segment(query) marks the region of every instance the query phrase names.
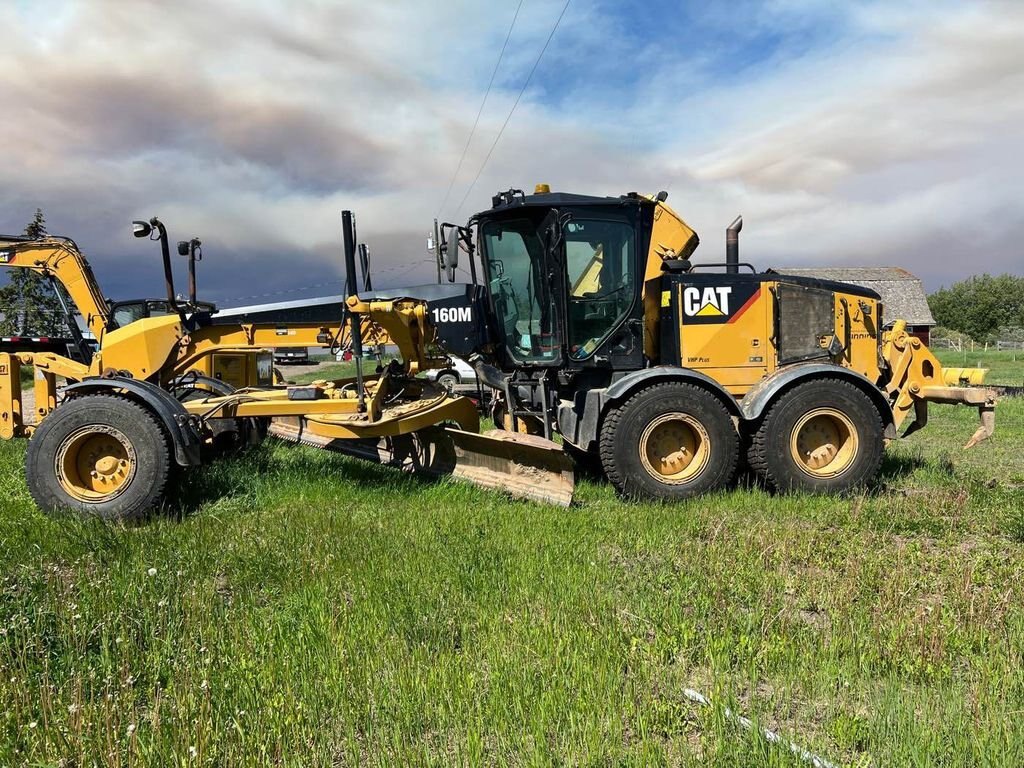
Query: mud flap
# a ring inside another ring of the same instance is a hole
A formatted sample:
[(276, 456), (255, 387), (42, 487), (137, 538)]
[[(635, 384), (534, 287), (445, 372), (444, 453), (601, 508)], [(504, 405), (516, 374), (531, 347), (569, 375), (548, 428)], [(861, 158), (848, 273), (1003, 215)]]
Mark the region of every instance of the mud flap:
[(503, 491), (515, 497), (564, 506), (571, 504), (574, 487), (573, 462), (558, 444), (535, 436), (515, 434), (499, 430), (481, 434), (437, 426), (425, 428), (409, 434), (381, 438), (342, 439), (323, 436), (305, 428), (299, 418), (277, 418), (271, 423), (269, 434), (280, 439), (332, 451), (429, 477), (450, 476), (485, 488)]

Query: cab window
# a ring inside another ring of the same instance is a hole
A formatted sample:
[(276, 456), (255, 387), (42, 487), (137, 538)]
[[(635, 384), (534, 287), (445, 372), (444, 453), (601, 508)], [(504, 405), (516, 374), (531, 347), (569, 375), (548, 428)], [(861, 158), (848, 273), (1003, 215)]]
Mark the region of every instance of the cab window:
[(625, 318), (632, 307), (636, 291), (635, 235), (633, 226), (629, 222), (574, 219), (565, 224), (564, 235), (566, 264), (569, 290), (568, 311), (568, 345), (570, 356), (575, 359), (584, 359), (593, 354), (600, 345)]

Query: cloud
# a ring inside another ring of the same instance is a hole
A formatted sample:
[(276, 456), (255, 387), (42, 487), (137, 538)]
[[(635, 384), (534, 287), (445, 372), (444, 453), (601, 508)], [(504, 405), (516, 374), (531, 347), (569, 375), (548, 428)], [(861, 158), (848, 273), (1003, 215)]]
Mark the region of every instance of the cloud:
[[(487, 204), (495, 190), (547, 182), (557, 189), (603, 194), (670, 189), (670, 201), (703, 235), (698, 258), (720, 259), (721, 231), (738, 210), (746, 214), (743, 257), (771, 264), (899, 264), (919, 273), (933, 287), (979, 270), (1021, 270), (1022, 207), (1017, 202), (1024, 107), (1019, 51), (1024, 38), (1024, 8), (1017, 3), (944, 4), (834, 3), (768, 0), (724, 8), (695, 3), (670, 13), (609, 2), (573, 3), (486, 168), (465, 196), (564, 3), (552, 0), (524, 4), (481, 121), (442, 218), (463, 217)], [(461, 154), (515, 7), (467, 2), (360, 4), (178, 0), (172, 14), (157, 0), (44, 0), (0, 7), (6, 45), (0, 51), (0, 96), (10, 108), (0, 127), (0, 230), (20, 229), (37, 205), (45, 208), (52, 231), (70, 234), (85, 248), (110, 295), (159, 293), (159, 267), (147, 244), (130, 239), (129, 220), (160, 214), (175, 237), (201, 236), (207, 245), (200, 288), (220, 299), (279, 292), (292, 297), (317, 294), (340, 275), (340, 210), (354, 209), (383, 285), (431, 279), (423, 242)]]

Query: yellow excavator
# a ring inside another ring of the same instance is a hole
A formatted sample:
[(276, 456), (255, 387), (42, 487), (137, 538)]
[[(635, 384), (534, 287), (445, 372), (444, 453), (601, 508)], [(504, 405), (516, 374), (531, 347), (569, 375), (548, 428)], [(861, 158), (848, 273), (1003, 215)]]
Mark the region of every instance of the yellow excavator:
[[(500, 193), (465, 225), (438, 225), (431, 243), (450, 284), (351, 293), (339, 318), (221, 317), (194, 302), (176, 302), (165, 236), (162, 245), (171, 315), (116, 324), (83, 255), (68, 238), (0, 238), (0, 265), (33, 269), (62, 283), (99, 344), (86, 364), (54, 354), (0, 355), (0, 437), (31, 436), (25, 467), (33, 497), (44, 510), (67, 508), (110, 518), (135, 517), (162, 503), (175, 468), (200, 465), (224, 432), (239, 440), (266, 430), (279, 437), (424, 472), (445, 473), (538, 500), (567, 504), (573, 496), (573, 460), (597, 465), (623, 496), (680, 500), (726, 486), (744, 458), (766, 483), (781, 490), (838, 492), (872, 481), (886, 445), (913, 413), (907, 433), (925, 426), (930, 401), (977, 406), (982, 422), (971, 445), (993, 434), (995, 396), (989, 389), (946, 385), (940, 362), (896, 320), (887, 331), (879, 295), (858, 286), (755, 271), (738, 260), (739, 219), (728, 230), (725, 263), (693, 264), (698, 237), (658, 194), (603, 197), (557, 193), (540, 186), (531, 196), (515, 189)], [(355, 378), (302, 386), (248, 386), (236, 390), (195, 373), (196, 364), (212, 355), (280, 347), (325, 345), (347, 333), (358, 365)], [(500, 429), (482, 436), (475, 403), (429, 384), (418, 373), (448, 366), (451, 355), (468, 359), (493, 395), (491, 415)], [(361, 344), (369, 327), (380, 328), (398, 348), (400, 358), (364, 377)], [(26, 424), (21, 401), (19, 367), (35, 366), (37, 425)], [(352, 214), (341, 215), (347, 285), (356, 286), (356, 245)], [(463, 257), (469, 262), (470, 284), (453, 283)], [(137, 221), (135, 234), (147, 237), (159, 224)]]

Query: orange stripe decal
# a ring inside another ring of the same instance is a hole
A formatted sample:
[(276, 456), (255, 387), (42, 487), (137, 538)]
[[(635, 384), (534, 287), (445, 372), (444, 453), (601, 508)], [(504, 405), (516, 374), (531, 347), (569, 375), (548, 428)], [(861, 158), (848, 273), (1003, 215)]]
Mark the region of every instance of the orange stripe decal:
[(762, 289), (759, 287), (744, 304), (728, 319), (727, 324), (730, 324), (736, 321), (759, 297)]

